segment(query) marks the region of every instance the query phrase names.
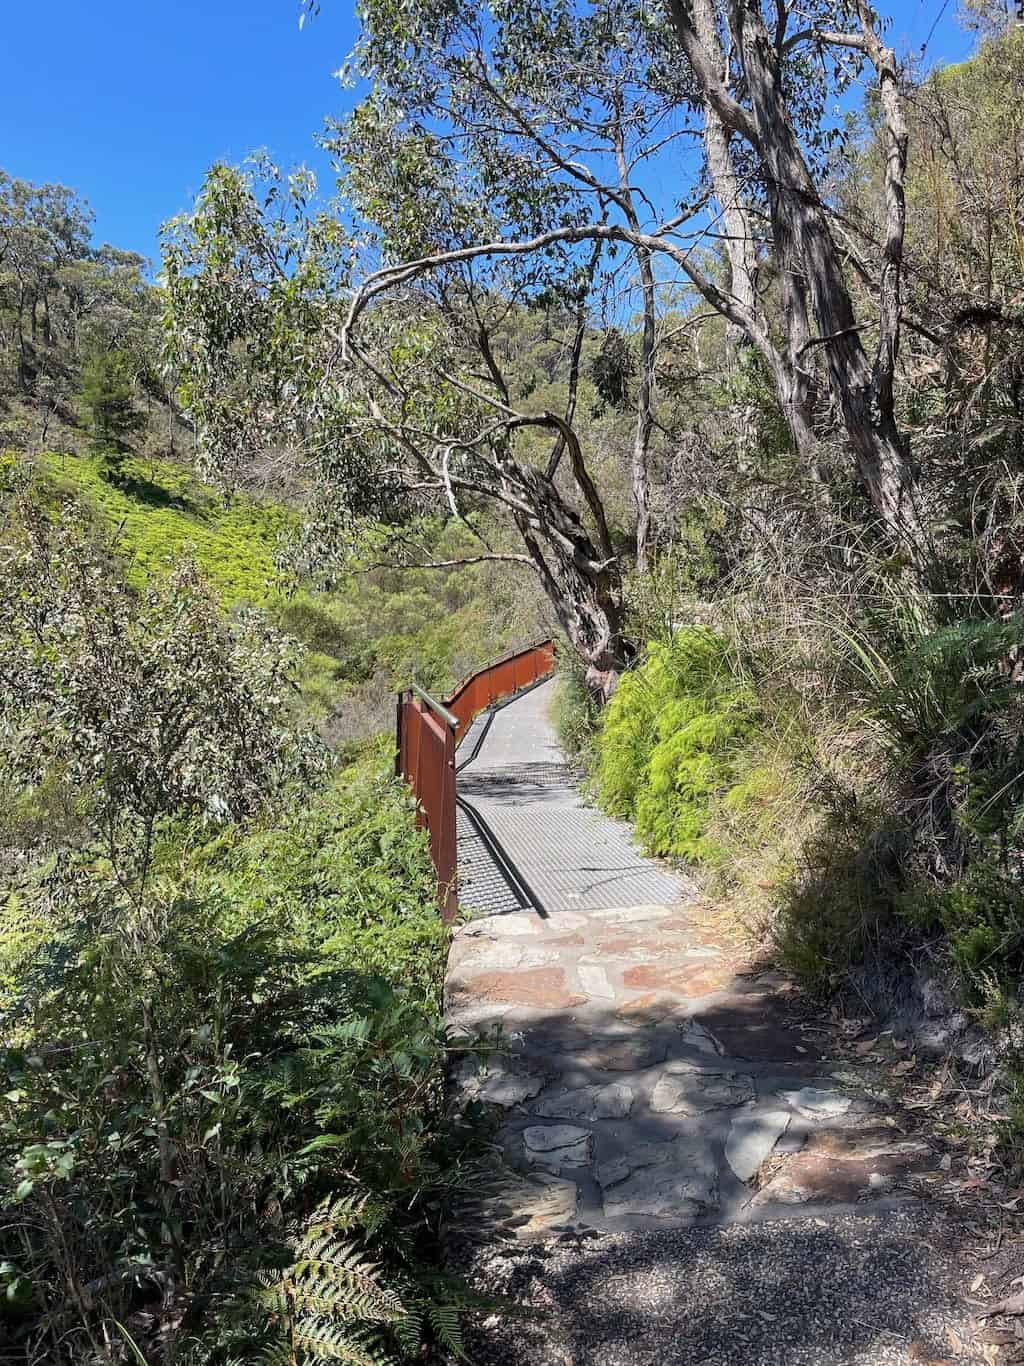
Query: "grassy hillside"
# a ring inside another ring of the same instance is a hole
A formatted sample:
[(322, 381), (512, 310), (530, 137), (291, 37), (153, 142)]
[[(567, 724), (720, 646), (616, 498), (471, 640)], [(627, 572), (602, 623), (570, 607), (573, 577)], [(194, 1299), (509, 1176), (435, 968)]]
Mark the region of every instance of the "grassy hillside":
[[(83, 500), (117, 534), (130, 581), (139, 586), (166, 573), (184, 554), (192, 553), (228, 610), (247, 604), (261, 607), (280, 627), (308, 647), (300, 684), (304, 709), (333, 743), (342, 745), (391, 726), (393, 691), (412, 680), (442, 694), (464, 674), (513, 645), (544, 633), (545, 625), (537, 587), (526, 574), (508, 575), (507, 566), (484, 565), (446, 571), (374, 571), (353, 576), (328, 593), (298, 590), (282, 582), (273, 557), (298, 520), (296, 512), (276, 502), (237, 495), (229, 498), (197, 480), (185, 466), (157, 459), (128, 457), (115, 468), (98, 455), (47, 452), (33, 459), (55, 486)], [(438, 530), (436, 547), (438, 558), (453, 558), (472, 547), (466, 530)]]
[(120, 527), (119, 540), (131, 580), (138, 585), (166, 571), (172, 563), (190, 550), (228, 608), (241, 603), (264, 604), (280, 594), (273, 557), (276, 544), (295, 517), (280, 505), (237, 496), (228, 501), (212, 489), (196, 481), (185, 468), (160, 460), (125, 459), (115, 475), (100, 455), (44, 453), (38, 461), (59, 487), (80, 497), (113, 527)]

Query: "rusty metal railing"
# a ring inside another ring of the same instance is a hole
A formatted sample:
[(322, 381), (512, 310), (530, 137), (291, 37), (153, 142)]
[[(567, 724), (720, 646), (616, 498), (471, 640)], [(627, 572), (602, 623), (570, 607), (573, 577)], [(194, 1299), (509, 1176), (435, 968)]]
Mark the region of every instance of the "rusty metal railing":
[(414, 685), (398, 695), (396, 773), (409, 783), (417, 803), (417, 826), (428, 830), (431, 858), (437, 875), (439, 908), (443, 918), (449, 922), (457, 913), (456, 797), (455, 755), (457, 720), (444, 706)]
[(554, 670), (554, 642), (549, 639), (506, 656), (471, 675), (460, 683), (446, 700), (445, 705), (457, 719), (457, 741), (461, 739), (471, 722), (482, 710), (538, 681)]
[(456, 746), (478, 713), (539, 681), (554, 669), (554, 641), (547, 640), (507, 656), (465, 678), (443, 704), (415, 685), (398, 693), (396, 773), (409, 783), (417, 804), (417, 825), (428, 830), (431, 856), (438, 882), (438, 903), (442, 917), (448, 922), (456, 915), (458, 904), (456, 836)]

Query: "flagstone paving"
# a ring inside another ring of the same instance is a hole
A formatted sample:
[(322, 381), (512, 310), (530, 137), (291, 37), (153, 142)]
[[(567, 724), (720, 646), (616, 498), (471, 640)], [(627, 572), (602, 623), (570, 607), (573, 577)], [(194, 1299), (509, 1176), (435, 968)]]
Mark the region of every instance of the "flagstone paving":
[[(465, 1059), (452, 1078), (457, 1096), (486, 1105), (494, 1118), (496, 1182), (466, 1213), (464, 1235), (484, 1260), (496, 1247), (562, 1248), (559, 1264), (572, 1282), (567, 1240), (610, 1238), (627, 1266), (648, 1256), (651, 1238), (667, 1232), (797, 1222), (879, 1219), (914, 1208), (938, 1175), (940, 1154), (909, 1115), (897, 1112), (840, 1053), (838, 1029), (816, 1018), (788, 978), (722, 938), (682, 878), (637, 853), (623, 828), (585, 806), (573, 788), (545, 712), (549, 692), (542, 687), (497, 714), (475, 761), (460, 774), (460, 784), (542, 906), (479, 916), (459, 928), (451, 949), (447, 986), (447, 1017), (453, 1031), (494, 1045), (483, 1059)], [(690, 1355), (685, 1345), (632, 1354), (610, 1338), (595, 1357), (590, 1346), (552, 1345), (572, 1318), (573, 1305), (559, 1303), (551, 1339), (517, 1356), (498, 1328), (488, 1338), (493, 1361), (645, 1362), (854, 1360), (854, 1356), (751, 1355), (746, 1347), (732, 1355)], [(908, 1361), (928, 1358), (882, 1354), (856, 1360)], [(917, 1273), (907, 1267), (903, 1279), (913, 1287)]]

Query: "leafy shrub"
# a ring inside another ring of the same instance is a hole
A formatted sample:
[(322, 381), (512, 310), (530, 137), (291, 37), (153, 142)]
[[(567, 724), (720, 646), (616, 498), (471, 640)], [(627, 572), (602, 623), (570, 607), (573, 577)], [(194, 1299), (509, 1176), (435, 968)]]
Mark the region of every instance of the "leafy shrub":
[[(209, 1360), (279, 1358), (302, 1363), (333, 1359), (345, 1333), (370, 1362), (416, 1353), (426, 1332), (455, 1341), (459, 1313), (429, 1260), (448, 1195), (464, 1179), (466, 1136), (445, 1118), (444, 1066), (448, 1048), (438, 1007), (444, 950), (427, 850), (403, 789), (382, 773), (384, 751), (326, 784), (323, 748), (290, 726), (287, 703), (295, 647), (252, 614), (227, 623), (197, 569), (187, 565), (138, 593), (125, 582), (117, 555), (78, 510), (15, 478), (0, 501), (8, 577), (0, 617), (6, 688), (0, 696), (0, 784), (19, 801), (46, 808), (48, 784), (67, 785), (74, 817), (36, 840), (29, 820), (14, 832), (25, 858), (8, 873), (0, 922), (0, 1263), (4, 1268), (3, 1330), (28, 1362)], [(344, 1199), (360, 1254), (322, 1243), (323, 1279), (304, 1271), (290, 1228), (306, 1228), (324, 1199)], [(332, 1282), (321, 1326), (288, 1324), (258, 1292), (284, 1277), (309, 1291)], [(366, 1256), (379, 1265), (373, 1294), (352, 1291)]]
[(878, 605), (861, 612), (856, 625), (833, 630), (829, 672), (818, 670), (819, 694), (812, 703), (793, 698), (812, 756), (808, 815), (778, 823), (801, 831), (798, 844), (772, 889), (776, 911), (774, 933), (783, 957), (811, 988), (831, 991), (853, 981), (862, 1000), (870, 1000), (880, 1012), (912, 1006), (913, 980), (911, 961), (927, 943), (929, 957), (938, 951), (973, 1003), (979, 1006), (991, 991), (1014, 990), (1023, 962), (1017, 910), (1021, 894), (1016, 849), (1024, 767), (1021, 686), (1013, 679), (1012, 662), (1021, 640), (1021, 619), (970, 618), (937, 628), (906, 603), (883, 594)]
[(713, 806), (706, 831), (709, 843), (720, 853), (717, 862), (707, 872), (708, 891), (751, 933), (763, 939), (773, 933), (780, 903), (794, 883), (807, 840), (819, 829), (822, 819), (822, 803), (808, 736), (789, 719), (780, 727), (764, 706), (764, 718), (757, 734), (734, 755), (734, 782)]
[(887, 992), (891, 994), (890, 979), (901, 972), (900, 953), (914, 935), (894, 912), (894, 901), (903, 884), (897, 835), (883, 836), (880, 811), (833, 809), (813, 832), (802, 840), (792, 867), (776, 888), (778, 903), (773, 935), (782, 959), (808, 990), (821, 993), (841, 990), (866, 972), (870, 978), (868, 993), (879, 1007)]
[(383, 740), (318, 792), (282, 810), (273, 822), (267, 822), (239, 837), (233, 830), (196, 852), (190, 861), (199, 896), (221, 900), (221, 925), (236, 932), (267, 923), (277, 926), (306, 952), (342, 959), (353, 971), (397, 981), (423, 1008), (437, 1008), (448, 936), (436, 912), (434, 875), (421, 837), (412, 835), (412, 809), (405, 789), (388, 775), (391, 742)]
[(670, 642), (681, 620), (692, 620), (703, 589), (706, 593), (715, 582), (718, 566), (713, 548), (714, 540), (722, 534), (724, 519), (720, 508), (703, 506), (696, 502), (687, 513), (674, 519), (671, 542), (660, 547), (658, 555), (642, 574), (634, 570), (626, 575), (624, 585), (630, 633), (635, 640)]
[(1024, 798), (1024, 690), (1012, 674), (1011, 662), (1024, 643), (1024, 614), (1005, 619), (969, 618), (953, 625), (930, 630), (913, 620), (900, 620), (883, 635), (849, 637), (853, 666), (847, 681), (849, 696), (878, 738), (887, 764), (881, 779), (897, 810), (912, 823), (918, 844), (941, 877), (957, 876), (992, 836), (1008, 833)]
[(600, 709), (593, 693), (586, 683), (586, 667), (574, 650), (558, 647), (557, 652), (558, 680), (553, 709), (553, 721), (562, 749), (571, 761), (587, 769), (593, 764), (595, 744), (600, 722)]
[(741, 743), (755, 732), (756, 708), (750, 690), (729, 669), (726, 643), (711, 632), (695, 626), (678, 632), (668, 644), (653, 644), (646, 662), (623, 677), (604, 715), (598, 744), (597, 787), (601, 802), (611, 814), (635, 818), (637, 831), (652, 851), (702, 862), (714, 861), (719, 852), (707, 833), (713, 806), (733, 787), (735, 757)]
[(146, 416), (136, 409), (130, 357), (125, 353), (114, 350), (101, 350), (93, 353), (82, 366), (79, 399), (88, 415), (93, 447), (98, 454), (118, 460), (127, 448), (126, 439), (147, 426)]
[(1024, 968), (1024, 899), (1021, 882), (993, 859), (980, 859), (961, 877), (951, 884), (915, 884), (898, 899), (898, 911), (910, 922), (930, 931), (940, 928), (947, 937), (950, 955), (960, 974), (968, 996), (976, 1006), (988, 999), (994, 988), (1001, 992), (1017, 993)]
[[(416, 1268), (432, 1255), (432, 1239), (448, 1193), (461, 1181), (465, 1139), (444, 1119), (442, 1086), (447, 1047), (438, 1014), (422, 1004), (424, 992), (357, 971), (341, 934), (318, 952), (305, 952), (288, 927), (267, 922), (226, 938), (232, 907), (197, 901), (187, 878), (175, 891), (162, 936), (147, 946), (147, 998), (130, 984), (140, 965), (114, 934), (80, 943), (34, 1005), (31, 1030), (3, 1054), (0, 1149), (7, 1180), (0, 1222), (0, 1256), (17, 1267), (27, 1303), (20, 1338), (51, 1361), (81, 1361), (90, 1340), (120, 1339), (122, 1323), (153, 1360), (160, 1358), (157, 1333), (172, 1331), (177, 1342), (230, 1340), (252, 1352), (277, 1339), (278, 1324), (248, 1302), (262, 1272), (288, 1265), (284, 1223), (345, 1191), (360, 1204), (353, 1235), (381, 1267), (382, 1296), (415, 1305)], [(397, 1348), (397, 1323), (366, 1324), (379, 1348)], [(153, 1044), (160, 1063), (159, 1097), (150, 1088), (148, 1055)], [(362, 1308), (350, 1298), (348, 1327), (359, 1330)]]

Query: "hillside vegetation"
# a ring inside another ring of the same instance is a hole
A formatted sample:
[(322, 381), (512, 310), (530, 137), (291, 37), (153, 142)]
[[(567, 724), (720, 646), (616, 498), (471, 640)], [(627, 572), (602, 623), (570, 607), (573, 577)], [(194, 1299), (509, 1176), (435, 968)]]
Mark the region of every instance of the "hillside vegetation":
[(464, 6), (363, 0), (351, 73), (360, 101), (322, 134), (341, 177), (329, 202), (306, 170), (214, 165), (192, 209), (165, 228), (159, 286), (137, 257), (91, 242), (88, 206), (67, 188), (0, 179), (0, 544), (0, 1328), (30, 1366), (378, 1363), (459, 1357), (467, 1291), (439, 1270), (445, 1225), (466, 1188), (480, 1188), (478, 1116), (446, 1109), (445, 1068), (460, 1049), (440, 1016), (445, 946), (425, 844), (405, 789), (390, 775), (394, 689), (412, 679), (441, 694), (466, 670), (557, 623), (563, 638), (559, 727), (597, 802), (632, 822), (647, 850), (685, 862), (704, 892), (829, 1009), (869, 1015), (985, 1094), (976, 1133), (956, 1111), (957, 1137), (1016, 1178), (1024, 1169), (1024, 130), (1024, 33), (978, 0), (985, 36), (971, 61), (929, 74), (904, 69), (868, 7), (824, 4), (808, 29), (782, 4), (609, 3)]
[[(0, 1288), (4, 1331), (29, 1361), (82, 1361), (147, 1351), (172, 1330), (180, 1360), (269, 1359), (296, 1333), (329, 1359), (343, 1349), (366, 1360), (458, 1338), (460, 1288), (438, 1273), (435, 1240), (450, 1199), (471, 1179), (473, 1137), (445, 1114), (442, 1082), (449, 1049), (439, 1015), (447, 936), (437, 915), (434, 878), (407, 794), (391, 775), (390, 743), (351, 737), (345, 768), (309, 728), (324, 702), (345, 706), (345, 675), (424, 660), (438, 672), (452, 665), (429, 631), (385, 632), (409, 613), (380, 587), (347, 615), (345, 598), (289, 598), (273, 569), (274, 538), (295, 516), (282, 507), (238, 497), (228, 505), (176, 466), (125, 459), (113, 478), (98, 457), (44, 455), (31, 463), (9, 455), (0, 470), (7, 587), (0, 619), (4, 668), (0, 931), (1, 1108)], [(273, 623), (282, 617), (338, 632), (320, 643), (335, 648), (346, 624), (363, 632), (367, 666), (324, 653), (331, 675)]]
[[(288, 490), (214, 488), (180, 458), (186, 427), (174, 417), (179, 449), (168, 459), (165, 405), (150, 409), (138, 372), (120, 390), (102, 378), (100, 401), (133, 416), (117, 431), (97, 432), (84, 361), (52, 321), (50, 338), (38, 334), (6, 403), (10, 448), (0, 458), (5, 587), (0, 629), (2, 763), (0, 767), (0, 1338), (26, 1362), (145, 1360), (276, 1360), (299, 1335), (310, 1359), (386, 1360), (459, 1339), (465, 1290), (439, 1272), (438, 1236), (452, 1201), (476, 1179), (476, 1135), (444, 1110), (444, 1074), (451, 1049), (439, 1016), (447, 935), (437, 915), (435, 881), (408, 796), (391, 775), (395, 689), (415, 679), (438, 691), (541, 625), (536, 598), (489, 568), (404, 574), (356, 566), (324, 588), (286, 563), (302, 527), (302, 503)], [(437, 524), (422, 531), (438, 555), (457, 554), (466, 533)], [(64, 389), (37, 429), (47, 367), (60, 366)]]

